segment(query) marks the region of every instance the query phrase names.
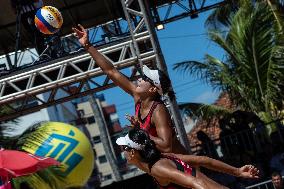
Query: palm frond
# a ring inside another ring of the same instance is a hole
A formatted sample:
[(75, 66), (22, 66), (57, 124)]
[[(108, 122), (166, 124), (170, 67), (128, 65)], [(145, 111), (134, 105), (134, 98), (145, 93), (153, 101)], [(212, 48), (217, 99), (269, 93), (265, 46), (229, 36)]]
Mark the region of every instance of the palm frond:
[(206, 55), (205, 60), (205, 62), (191, 61), (185, 61), (178, 63), (174, 64), (174, 65), (173, 69), (179, 71), (183, 73), (187, 73), (192, 75), (198, 79), (203, 79), (207, 82), (212, 84), (213, 87), (217, 87), (218, 89), (219, 81), (219, 75), (221, 72), (224, 76), (227, 73), (228, 69), (227, 65), (222, 62), (219, 60), (209, 55)]
[(239, 5), (239, 1), (237, 0), (228, 0), (225, 5), (213, 10), (212, 12), (208, 17), (205, 23), (205, 27), (206, 26), (210, 29), (212, 29), (217, 30), (218, 28), (227, 27), (229, 26), (229, 20), (232, 14), (234, 14), (238, 9)]
[(216, 117), (225, 117), (229, 115), (230, 113), (231, 115), (231, 111), (223, 107), (215, 105), (211, 105), (205, 104), (201, 106), (199, 110), (200, 114), (201, 115), (203, 119), (208, 119), (208, 120), (213, 118)]
[(199, 119), (200, 117), (200, 113), (199, 115), (198, 109), (203, 105), (200, 103), (193, 103), (189, 102), (191, 103), (181, 103), (178, 105), (180, 110), (182, 111), (182, 114), (186, 115), (193, 119), (194, 120)]
[[(226, 18), (228, 32), (224, 36), (224, 33), (217, 30), (209, 30), (209, 35), (210, 39), (222, 48), (226, 54), (225, 59), (221, 61), (210, 55), (205, 56), (204, 62), (190, 61), (181, 62), (174, 65), (174, 69), (186, 73), (188, 73), (204, 81), (214, 87), (226, 92), (238, 107), (243, 110), (257, 113), (265, 112), (271, 115), (279, 115), (279, 111), (283, 109), (283, 93), (284, 67), (283, 62), (284, 54), (284, 38), (283, 31), (279, 25), (279, 20), (283, 18), (275, 14), (275, 10), (265, 1), (260, 1), (240, 0), (236, 11)], [(271, 104), (279, 109), (271, 108)]]
[(63, 168), (57, 167), (52, 167), (40, 171), (34, 174), (27, 176), (15, 178), (13, 180), (13, 184), (15, 188), (16, 189), (21, 189), (20, 186), (21, 183), (24, 182), (28, 184), (31, 188), (36, 189), (40, 188), (41, 189), (52, 189), (65, 188), (65, 186), (67, 186), (66, 182), (61, 170)]
[(270, 8), (270, 9), (272, 12), (276, 22), (276, 26), (277, 26), (276, 28), (281, 35), (283, 35), (284, 29), (284, 17), (283, 10), (284, 6), (283, 6), (284, 4), (282, 0), (278, 1), (274, 1), (266, 0), (267, 3)]
[[(14, 135), (15, 130), (16, 131), (18, 123), (18, 119), (13, 119), (15, 120), (5, 121), (0, 122), (0, 142), (1, 146), (7, 149), (11, 149), (13, 145), (16, 141), (17, 137), (15, 136)], [(7, 106), (1, 106), (0, 109), (0, 116), (3, 116), (9, 114), (13, 112), (13, 110)]]
[(47, 135), (51, 134), (51, 131), (47, 128), (49, 127), (40, 127), (46, 123), (44, 122), (38, 122), (29, 127), (28, 128), (27, 130), (23, 132), (21, 136), (19, 136), (16, 146), (21, 149), (34, 149), (38, 147), (46, 138)]
[(267, 90), (265, 99), (266, 105), (266, 109), (268, 109), (270, 104), (273, 104), (279, 108), (274, 110), (276, 111), (276, 112), (283, 107), (283, 101), (284, 97), (283, 90), (283, 85), (282, 81), (284, 80), (284, 74), (283, 76), (284, 68), (284, 46), (276, 46), (273, 50), (271, 56), (269, 60), (270, 61), (267, 73)]
[[(25, 182), (34, 189), (42, 188), (45, 189), (54, 189), (63, 188), (67, 186), (66, 181), (66, 175), (64, 175), (62, 170), (66, 168), (62, 166), (59, 167), (53, 167), (42, 170), (36, 173), (29, 176), (14, 179), (15, 185), (18, 186), (21, 182)], [(46, 123), (44, 122), (39, 122), (29, 127), (22, 135), (18, 137), (17, 142), (14, 146), (14, 148), (20, 150), (30, 152), (34, 149), (38, 148), (42, 142), (46, 140), (46, 136), (50, 134), (52, 132), (47, 128), (49, 127), (41, 127)]]
[(210, 120), (215, 117), (225, 117), (231, 114), (232, 113), (231, 110), (228, 109), (220, 106), (214, 105), (205, 104), (201, 103), (184, 103), (178, 106), (184, 111), (184, 112), (190, 116), (193, 116), (201, 118), (205, 120)]
[[(214, 42), (220, 47), (225, 50), (228, 55), (229, 55), (232, 60), (239, 64), (242, 64), (242, 59), (237, 55), (239, 55), (238, 53), (233, 50), (236, 50), (231, 47), (229, 43), (228, 44), (225, 38), (224, 40), (224, 38), (220, 32), (216, 31), (209, 31), (209, 38)], [(236, 43), (238, 43), (237, 40)]]
[[(3, 105), (5, 106), (1, 106), (0, 109), (0, 116), (8, 115), (9, 114), (13, 113), (14, 109), (13, 111), (10, 107)], [(14, 119), (9, 121), (4, 121), (0, 122), (0, 125), (7, 125), (7, 123), (19, 124), (18, 123), (18, 119)]]
[(205, 80), (208, 83), (214, 88), (219, 90), (228, 91), (238, 91), (238, 93), (233, 95), (243, 96), (241, 97), (245, 98), (246, 94), (242, 87), (240, 87), (238, 79), (238, 77), (233, 77), (231, 76), (235, 74), (234, 73), (230, 67), (228, 65), (221, 61), (209, 55), (205, 55), (205, 61), (204, 63), (195, 61), (186, 61), (178, 63), (175, 64), (173, 69), (176, 70), (180, 71), (184, 73), (188, 73), (199, 79)]

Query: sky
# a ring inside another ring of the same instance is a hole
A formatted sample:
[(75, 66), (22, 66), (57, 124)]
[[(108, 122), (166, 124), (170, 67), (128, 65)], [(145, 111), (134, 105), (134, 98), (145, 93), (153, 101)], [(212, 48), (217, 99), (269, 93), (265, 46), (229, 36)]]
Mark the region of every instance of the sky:
[[(197, 19), (190, 19), (189, 17), (167, 24), (164, 30), (157, 31), (159, 41), (173, 86), (175, 92), (177, 97), (177, 102), (188, 102), (209, 103), (213, 103), (217, 98), (220, 93), (202, 81), (198, 80), (187, 74), (173, 70), (173, 65), (178, 62), (189, 60), (203, 61), (205, 54), (209, 54), (222, 59), (223, 53), (221, 49), (208, 39), (204, 25), (206, 19), (210, 13), (210, 10), (204, 13), (201, 13)], [(129, 123), (123, 116), (127, 113), (133, 115), (134, 113), (134, 103), (132, 97), (121, 90), (121, 89), (117, 87), (103, 91), (106, 101), (110, 104), (115, 104), (117, 109), (122, 127), (123, 126)]]

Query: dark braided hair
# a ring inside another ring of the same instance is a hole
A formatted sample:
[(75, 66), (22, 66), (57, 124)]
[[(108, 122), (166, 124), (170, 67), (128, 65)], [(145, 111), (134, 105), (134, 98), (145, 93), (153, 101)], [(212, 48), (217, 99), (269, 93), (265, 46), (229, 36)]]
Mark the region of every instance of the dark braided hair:
[(159, 76), (159, 78), (161, 86), (163, 93), (164, 94), (169, 96), (170, 100), (173, 100), (175, 98), (175, 94), (171, 86), (171, 82), (169, 78), (165, 73), (160, 70), (158, 70)]
[(161, 154), (159, 150), (156, 147), (155, 143), (151, 140), (149, 136), (144, 130), (138, 128), (134, 128), (130, 130), (128, 134), (129, 134), (129, 138), (136, 143), (141, 144), (139, 145), (144, 145), (144, 147), (142, 150), (138, 150), (143, 162), (148, 163), (151, 165), (152, 165), (156, 162), (161, 158)]

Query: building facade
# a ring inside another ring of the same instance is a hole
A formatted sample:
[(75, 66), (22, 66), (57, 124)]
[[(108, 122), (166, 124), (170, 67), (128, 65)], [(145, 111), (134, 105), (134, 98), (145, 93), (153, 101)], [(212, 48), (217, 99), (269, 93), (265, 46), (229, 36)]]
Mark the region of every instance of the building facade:
[[(93, 144), (93, 148), (95, 152), (95, 156), (96, 164), (98, 169), (98, 173), (100, 180), (100, 187), (105, 186), (110, 184), (115, 181), (115, 176), (111, 166), (107, 158), (105, 147), (101, 141), (101, 135), (98, 124), (95, 119), (89, 96), (87, 96), (73, 101), (76, 105), (79, 118), (77, 121), (76, 125), (85, 125), (85, 127), (88, 131), (90, 135), (91, 140)], [(115, 157), (116, 157), (116, 161), (119, 168), (119, 171), (122, 175), (126, 167), (125, 168), (126, 161), (122, 156), (120, 151), (115, 143), (116, 138), (120, 136), (122, 131), (116, 111), (115, 105), (109, 105), (107, 104), (103, 95), (95, 95), (94, 97), (101, 112), (101, 115), (103, 115), (103, 121), (107, 129), (107, 133), (111, 146), (111, 150)]]

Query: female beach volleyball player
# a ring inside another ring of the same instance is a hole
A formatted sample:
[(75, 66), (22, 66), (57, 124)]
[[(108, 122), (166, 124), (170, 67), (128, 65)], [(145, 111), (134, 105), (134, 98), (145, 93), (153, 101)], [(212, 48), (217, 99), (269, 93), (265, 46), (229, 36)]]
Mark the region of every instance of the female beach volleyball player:
[(204, 189), (221, 189), (226, 187), (219, 184), (207, 177), (198, 170), (199, 166), (205, 167), (209, 169), (229, 174), (235, 176), (245, 178), (258, 178), (258, 169), (251, 165), (246, 165), (240, 168), (234, 167), (220, 161), (203, 156), (187, 155), (181, 155), (170, 153), (161, 153), (156, 147), (153, 141), (151, 140), (146, 132), (140, 129), (135, 128), (130, 130), (126, 136), (118, 138), (116, 142), (118, 145), (122, 146), (126, 157), (127, 161), (153, 177), (161, 189), (181, 189), (185, 188)]
[(133, 125), (138, 125), (149, 134), (151, 138), (155, 143), (158, 149), (163, 152), (172, 152), (185, 154), (186, 151), (177, 139), (172, 124), (170, 116), (165, 106), (160, 99), (161, 95), (166, 94), (170, 96), (172, 92), (170, 89), (170, 81), (168, 77), (159, 70), (152, 70), (145, 66), (143, 68), (143, 75), (137, 82), (137, 86), (121, 73), (101, 54), (90, 43), (88, 39), (88, 33), (82, 25), (78, 25), (78, 28), (72, 28), (78, 38), (80, 43), (90, 54), (97, 64), (111, 79), (114, 83), (134, 98), (135, 103), (136, 117), (128, 116)]

